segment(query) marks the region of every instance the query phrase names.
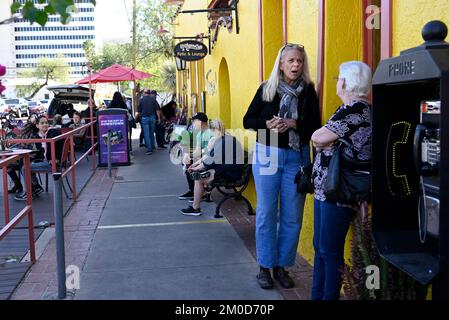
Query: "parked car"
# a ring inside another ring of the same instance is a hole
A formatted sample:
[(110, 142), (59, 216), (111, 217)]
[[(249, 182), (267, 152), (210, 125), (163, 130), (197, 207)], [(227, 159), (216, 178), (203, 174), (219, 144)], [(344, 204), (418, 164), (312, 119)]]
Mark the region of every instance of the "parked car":
[(5, 99), (5, 102), (8, 106), (10, 110), (14, 112), (17, 117), (28, 117), (29, 115), (28, 104), (26, 100), (22, 98), (16, 98), (12, 99)]
[(28, 101), (28, 108), (30, 113), (39, 113), (39, 105), (37, 101)]
[(48, 107), (41, 101), (37, 100), (38, 101), (28, 101), (28, 107), (30, 114), (36, 113), (34, 114), (39, 114), (46, 111)]
[(42, 108), (42, 110), (46, 111), (48, 109), (50, 102), (50, 100), (48, 99), (42, 99), (44, 100), (40, 100), (39, 102)]
[[(54, 97), (51, 102), (47, 110), (47, 115), (51, 118), (56, 114), (60, 114), (63, 116), (67, 114), (72, 117), (74, 111), (78, 111), (84, 115), (88, 115), (89, 88), (84, 87), (79, 85), (61, 85), (57, 86), (50, 86), (46, 88), (54, 93)], [(92, 99), (94, 96), (94, 90), (92, 90)], [(71, 108), (73, 105), (73, 109)]]

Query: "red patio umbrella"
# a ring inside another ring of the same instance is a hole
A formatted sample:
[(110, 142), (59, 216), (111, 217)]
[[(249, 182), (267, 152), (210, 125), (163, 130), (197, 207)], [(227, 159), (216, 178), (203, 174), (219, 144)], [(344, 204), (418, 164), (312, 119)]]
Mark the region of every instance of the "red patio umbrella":
[[(139, 80), (147, 78), (154, 76), (154, 75), (140, 71), (118, 64), (114, 64), (114, 65), (94, 73), (91, 76), (91, 83), (104, 83), (111, 82), (132, 81)], [(76, 84), (89, 84), (89, 76), (76, 82)]]
[[(76, 82), (76, 84), (87, 84), (106, 83), (110, 82), (133, 81), (140, 80), (154, 76), (154, 75), (140, 71), (119, 64), (115, 64), (109, 67), (92, 74)], [(92, 99), (89, 99), (90, 115), (91, 119), (93, 118)], [(135, 101), (133, 101), (133, 112), (135, 108)], [(92, 126), (91, 132), (92, 138), (94, 134)], [(91, 155), (94, 159), (94, 150)], [(134, 96), (135, 84), (134, 86), (133, 93), (133, 98)], [(91, 97), (91, 92), (89, 92), (89, 97)], [(93, 144), (93, 137), (92, 142)]]

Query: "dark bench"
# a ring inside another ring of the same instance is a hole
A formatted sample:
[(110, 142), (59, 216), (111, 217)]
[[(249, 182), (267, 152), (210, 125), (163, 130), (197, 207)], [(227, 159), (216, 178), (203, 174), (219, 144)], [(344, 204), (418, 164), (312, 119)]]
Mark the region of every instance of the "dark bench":
[(210, 193), (215, 187), (224, 197), (218, 203), (216, 209), (215, 218), (223, 218), (220, 214), (220, 208), (224, 202), (228, 200), (233, 198), (236, 200), (243, 200), (248, 207), (248, 215), (255, 215), (251, 203), (242, 194), (247, 187), (249, 183), (251, 174), (251, 164), (244, 164), (239, 168), (239, 172), (241, 169), (240, 180), (232, 180), (218, 174), (214, 179), (208, 188), (209, 194), (207, 201), (211, 201), (210, 198)]

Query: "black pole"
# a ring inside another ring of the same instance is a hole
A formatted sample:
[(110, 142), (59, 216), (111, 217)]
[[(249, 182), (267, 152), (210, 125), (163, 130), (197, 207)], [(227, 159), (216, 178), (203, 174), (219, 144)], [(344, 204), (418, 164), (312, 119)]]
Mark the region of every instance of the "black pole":
[(112, 175), (112, 168), (111, 151), (111, 130), (108, 130), (107, 140), (107, 144), (108, 162), (108, 166), (109, 176), (111, 179)]
[(56, 234), (57, 267), (58, 291), (58, 298), (62, 299), (66, 298), (66, 278), (65, 255), (64, 232), (63, 209), (62, 184), (61, 173), (53, 173), (54, 189), (54, 207)]

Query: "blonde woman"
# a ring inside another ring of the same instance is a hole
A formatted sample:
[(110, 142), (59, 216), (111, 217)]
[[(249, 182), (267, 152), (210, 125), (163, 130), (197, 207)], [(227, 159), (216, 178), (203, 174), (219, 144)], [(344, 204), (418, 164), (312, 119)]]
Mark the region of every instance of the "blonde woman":
[[(321, 126), (316, 92), (310, 78), (306, 51), (302, 45), (294, 44), (286, 44), (279, 51), (270, 78), (259, 87), (243, 120), (244, 128), (257, 130), (257, 141), (253, 155), (253, 172), (257, 195), (256, 234), (256, 246), (257, 258), (260, 268), (257, 278), (260, 288), (271, 289), (273, 285), (270, 268), (273, 268), (273, 275), (283, 288), (294, 287), (294, 282), (285, 269), (294, 265), (297, 251), (299, 235), (302, 222), (303, 209), (306, 195), (298, 193), (294, 180), (300, 166), (310, 165), (310, 138), (313, 132)], [(279, 206), (279, 229), (277, 222)]]

